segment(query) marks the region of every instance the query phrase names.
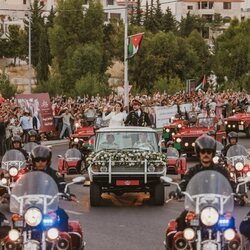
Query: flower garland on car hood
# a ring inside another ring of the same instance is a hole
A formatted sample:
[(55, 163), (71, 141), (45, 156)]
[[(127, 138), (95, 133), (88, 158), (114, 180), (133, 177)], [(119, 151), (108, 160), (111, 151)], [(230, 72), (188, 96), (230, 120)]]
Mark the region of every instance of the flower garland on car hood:
[(104, 150), (102, 151), (96, 152), (92, 152), (87, 159), (87, 161), (88, 165), (92, 165), (94, 163), (98, 165), (103, 166), (110, 162), (111, 160), (111, 165), (114, 166), (116, 162), (123, 166), (134, 166), (139, 164), (140, 162), (140, 165), (144, 166), (145, 162), (153, 164), (158, 167), (165, 167), (166, 165), (166, 156), (163, 154), (158, 152), (144, 151), (135, 150), (125, 151), (127, 150), (121, 151), (114, 150), (110, 151), (106, 151)]

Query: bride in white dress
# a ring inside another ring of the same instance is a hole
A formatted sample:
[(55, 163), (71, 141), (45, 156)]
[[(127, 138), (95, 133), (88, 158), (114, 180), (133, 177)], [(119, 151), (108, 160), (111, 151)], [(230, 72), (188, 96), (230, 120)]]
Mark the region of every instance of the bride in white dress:
[(107, 110), (106, 106), (103, 110), (103, 113), (102, 118), (105, 122), (105, 120), (110, 120), (109, 123), (109, 127), (117, 127), (124, 126), (124, 122), (127, 116), (126, 112), (124, 110), (123, 112), (123, 107), (121, 103), (120, 102), (116, 102), (115, 106), (113, 111), (111, 112), (106, 116), (105, 117), (105, 113)]

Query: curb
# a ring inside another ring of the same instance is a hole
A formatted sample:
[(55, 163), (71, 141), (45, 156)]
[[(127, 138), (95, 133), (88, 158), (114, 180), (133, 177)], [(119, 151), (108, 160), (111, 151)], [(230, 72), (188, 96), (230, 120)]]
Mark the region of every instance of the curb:
[(69, 142), (69, 140), (65, 139), (61, 140), (56, 140), (46, 141), (42, 141), (41, 144), (47, 146), (52, 146), (61, 145), (68, 144)]

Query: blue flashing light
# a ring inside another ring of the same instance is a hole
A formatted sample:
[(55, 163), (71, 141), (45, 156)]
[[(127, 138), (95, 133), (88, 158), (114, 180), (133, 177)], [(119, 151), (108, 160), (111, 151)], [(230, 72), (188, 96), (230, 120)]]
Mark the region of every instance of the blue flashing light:
[(47, 215), (45, 215), (42, 222), (44, 227), (49, 227), (53, 226), (55, 222), (53, 218), (51, 216)]
[(224, 218), (220, 218), (218, 222), (218, 226), (222, 228), (227, 227), (229, 227), (231, 220), (229, 219)]

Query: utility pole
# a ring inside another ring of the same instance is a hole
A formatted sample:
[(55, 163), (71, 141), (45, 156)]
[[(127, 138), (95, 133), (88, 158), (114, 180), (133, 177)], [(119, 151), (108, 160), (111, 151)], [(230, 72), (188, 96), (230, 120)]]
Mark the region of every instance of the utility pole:
[(124, 104), (125, 108), (127, 105), (129, 108), (129, 103), (128, 78), (128, 0), (125, 0), (125, 9), (124, 26), (125, 24), (124, 31)]
[(32, 89), (32, 74), (31, 59), (31, 0), (29, 0), (30, 7), (29, 14), (29, 30), (28, 34), (29, 33), (28, 35), (29, 39), (28, 44), (29, 50), (28, 48), (29, 52), (28, 50), (29, 54), (29, 63), (28, 67), (29, 75), (29, 92), (31, 95)]

